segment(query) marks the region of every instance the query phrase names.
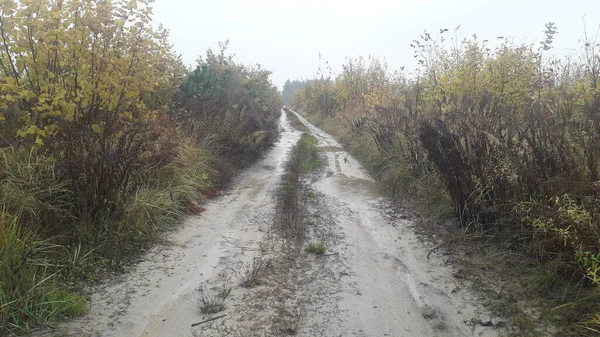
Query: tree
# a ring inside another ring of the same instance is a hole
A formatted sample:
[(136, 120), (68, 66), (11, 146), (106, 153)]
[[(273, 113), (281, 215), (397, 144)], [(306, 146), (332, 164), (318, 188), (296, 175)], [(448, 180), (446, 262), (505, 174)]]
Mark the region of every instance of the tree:
[(291, 104), (293, 98), (299, 88), (303, 85), (304, 85), (304, 81), (298, 80), (290, 81), (289, 79), (284, 83), (282, 94), (284, 103), (287, 105)]

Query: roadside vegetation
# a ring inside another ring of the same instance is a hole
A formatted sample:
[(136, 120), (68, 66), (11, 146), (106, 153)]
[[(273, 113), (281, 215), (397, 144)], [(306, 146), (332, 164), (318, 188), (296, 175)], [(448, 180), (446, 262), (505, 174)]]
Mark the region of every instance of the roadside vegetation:
[(209, 288), (206, 284), (202, 284), (204, 285), (199, 286), (196, 292), (196, 306), (201, 313), (208, 314), (214, 314), (222, 311), (227, 308), (227, 300), (231, 292), (231, 288), (225, 287), (227, 286)]
[(307, 134), (303, 134), (298, 142), (292, 149), (287, 163), (285, 167), (285, 172), (281, 179), (276, 197), (277, 207), (276, 217), (275, 221), (276, 227), (285, 238), (290, 239), (297, 239), (299, 243), (304, 239), (306, 226), (305, 224), (306, 210), (302, 201), (304, 197), (303, 188), (303, 175), (313, 171), (323, 164), (323, 162), (319, 155), (319, 149), (317, 145), (317, 140), (314, 136)]
[[(576, 336), (600, 332), (600, 145), (600, 44), (595, 35), (585, 33), (579, 55), (561, 60), (551, 57), (551, 47), (557, 28), (550, 22), (546, 27), (544, 40), (538, 44), (522, 45), (502, 36), (492, 42), (474, 37), (460, 41), (447, 28), (434, 35), (426, 32), (411, 44), (420, 66), (415, 72), (391, 71), (384, 61), (372, 58), (349, 59), (336, 76), (327, 65), (319, 67), (317, 75), (300, 86), (288, 86), (285, 96), (293, 96), (291, 107), (303, 112), (309, 120), (337, 137), (399, 202), (409, 201), (424, 214), (434, 220), (453, 212), (462, 226), (461, 235), (453, 240), (489, 259), (478, 262), (467, 256), (462, 259), (465, 265), (476, 263), (484, 270), (494, 270), (500, 279), (488, 281), (499, 300), (491, 305), (511, 309), (504, 312), (519, 330), (516, 335), (535, 335), (537, 324), (564, 327), (558, 334), (562, 336)], [(544, 300), (543, 312), (531, 321), (514, 307), (518, 300)]]
[[(316, 199), (316, 194), (310, 188), (311, 177), (325, 164), (316, 138), (312, 135), (304, 133), (290, 152), (285, 167), (285, 171), (281, 177), (275, 196), (275, 210), (273, 226), (273, 231), (280, 239), (279, 253), (275, 256), (275, 273), (279, 274), (281, 284), (296, 289), (299, 283), (299, 269), (302, 264), (302, 255), (303, 251), (309, 252), (304, 246), (315, 235), (309, 226), (309, 219), (314, 217), (309, 207), (309, 195), (313, 194), (312, 199)], [(306, 303), (295, 298), (295, 291), (283, 291), (275, 297), (279, 307), (274, 321), (279, 334), (294, 335), (299, 329), (305, 317), (305, 307)], [(287, 115), (292, 126), (301, 131), (308, 131), (308, 129), (293, 112), (287, 110)], [(321, 244), (323, 251), (325, 247)]]
[(277, 122), (282, 104), (281, 96), (269, 79), (269, 72), (258, 67), (238, 64), (226, 52), (227, 43), (222, 44), (219, 52), (208, 51), (194, 69), (187, 70), (171, 49), (166, 29), (152, 27), (152, 10), (147, 1), (8, 1), (0, 3), (0, 335), (16, 334), (61, 317), (85, 312), (85, 300), (73, 293), (82, 280), (97, 281), (105, 271), (117, 270), (143, 249), (161, 238), (161, 232), (170, 228), (187, 214), (200, 212), (197, 202), (215, 194), (215, 189), (237, 167), (271, 144), (277, 136)]

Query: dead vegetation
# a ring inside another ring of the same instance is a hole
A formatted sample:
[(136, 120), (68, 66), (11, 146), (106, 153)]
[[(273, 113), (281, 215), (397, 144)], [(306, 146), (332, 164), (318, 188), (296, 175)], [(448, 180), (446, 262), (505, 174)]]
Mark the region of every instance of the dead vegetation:
[(201, 313), (208, 314), (212, 314), (220, 312), (226, 309), (227, 305), (227, 300), (231, 292), (231, 288), (224, 285), (220, 287), (209, 288), (205, 283), (197, 288), (196, 295), (196, 305), (198, 309)]
[[(297, 288), (297, 276), (294, 271), (300, 262), (300, 253), (304, 243), (308, 236), (307, 224), (309, 223), (306, 198), (316, 199), (314, 192), (309, 193), (307, 187), (307, 176), (314, 172), (323, 165), (315, 137), (304, 133), (290, 153), (285, 172), (282, 177), (275, 196), (276, 202), (276, 213), (274, 221), (274, 226), (280, 237), (285, 239), (283, 255), (277, 259), (284, 264), (284, 272), (289, 287)], [(295, 293), (288, 290), (280, 293), (277, 297), (279, 308), (275, 318), (279, 332), (288, 335), (295, 335), (298, 331), (305, 315), (302, 304), (294, 299)], [(288, 111), (288, 116), (292, 115), (298, 123), (308, 129), (294, 114)]]
[(285, 172), (280, 181), (276, 195), (277, 213), (276, 211), (275, 227), (286, 239), (295, 239), (301, 242), (305, 234), (305, 223), (306, 211), (302, 205), (302, 199), (306, 197), (302, 190), (303, 181), (302, 174), (308, 173), (313, 171), (323, 164), (323, 162), (319, 155), (319, 151), (316, 138), (308, 134), (304, 134), (292, 150), (287, 163)]
[(272, 266), (272, 259), (268, 258), (258, 257), (254, 257), (251, 262), (240, 262), (237, 269), (235, 271), (238, 280), (241, 286), (247, 288), (251, 288), (262, 284), (264, 278), (267, 274)]

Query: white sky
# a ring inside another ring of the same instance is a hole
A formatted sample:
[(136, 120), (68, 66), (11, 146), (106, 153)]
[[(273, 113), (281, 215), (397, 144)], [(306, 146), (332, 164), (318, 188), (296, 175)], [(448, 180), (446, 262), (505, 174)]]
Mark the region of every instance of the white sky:
[(497, 36), (512, 36), (518, 42), (529, 42), (543, 39), (544, 23), (555, 21), (559, 32), (556, 38), (554, 53), (565, 56), (572, 49), (579, 47), (578, 41), (583, 31), (582, 18), (584, 14), (589, 33), (595, 33), (600, 23), (600, 0), (503, 0), (499, 1), (481, 0), (365, 0), (246, 0), (156, 0), (154, 7), (154, 18), (157, 24), (162, 23), (171, 33), (171, 40), (177, 53), (181, 54), (186, 65), (191, 65), (208, 47), (218, 51), (218, 41), (230, 40), (230, 52), (235, 53), (237, 60), (246, 63), (258, 63), (273, 72), (272, 81), (281, 88), (286, 79), (311, 78), (317, 72), (319, 52), (332, 66), (334, 73), (339, 70), (346, 57), (368, 56), (385, 57), (392, 69), (405, 66), (410, 69), (415, 68), (412, 48), (408, 45), (426, 29), (433, 35), (438, 33), (440, 28), (447, 28), (451, 31), (460, 24), (459, 39), (475, 34), (481, 39), (495, 40)]

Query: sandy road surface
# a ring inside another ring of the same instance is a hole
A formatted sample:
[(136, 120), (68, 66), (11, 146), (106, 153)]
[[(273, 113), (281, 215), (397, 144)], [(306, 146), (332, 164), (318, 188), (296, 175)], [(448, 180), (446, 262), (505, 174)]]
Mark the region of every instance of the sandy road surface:
[[(276, 238), (271, 231), (274, 209), (273, 194), (277, 187), (288, 152), (300, 137), (300, 133), (292, 129), (282, 113), (281, 122), (282, 136), (275, 146), (257, 163), (237, 177), (230, 190), (204, 205), (206, 212), (187, 220), (180, 230), (170, 235), (171, 245), (154, 247), (132, 271), (93, 289), (89, 313), (84, 317), (60, 325), (53, 330), (35, 333), (41, 336), (106, 336), (111, 337), (168, 336), (277, 336), (292, 333), (298, 336), (495, 336), (502, 334), (493, 327), (484, 327), (470, 322), (491, 320), (478, 299), (454, 279), (450, 270), (438, 256), (427, 257), (430, 247), (416, 236), (411, 219), (393, 210), (357, 161), (347, 154), (333, 138), (304, 121), (317, 138), (327, 158), (326, 168), (308, 186), (318, 197), (309, 201), (313, 222), (312, 237), (326, 244), (328, 255), (319, 257), (289, 247)], [(210, 317), (199, 312), (196, 307), (197, 289), (202, 283), (206, 287), (233, 287), (223, 318), (192, 328), (191, 324)], [(255, 258), (268, 258), (273, 267), (263, 284), (252, 289), (241, 288), (236, 278), (240, 265)]]

